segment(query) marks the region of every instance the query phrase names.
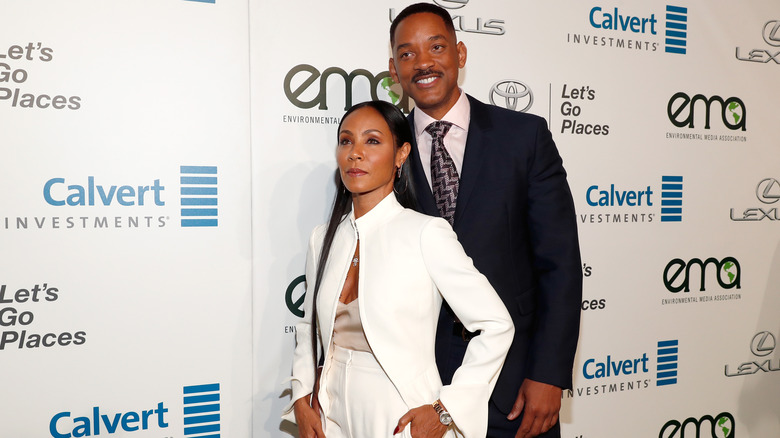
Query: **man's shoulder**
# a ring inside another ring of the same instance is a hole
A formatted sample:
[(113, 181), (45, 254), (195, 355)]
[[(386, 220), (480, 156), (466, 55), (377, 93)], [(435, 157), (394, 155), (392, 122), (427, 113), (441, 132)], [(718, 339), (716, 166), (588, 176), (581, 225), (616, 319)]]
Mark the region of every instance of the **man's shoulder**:
[(546, 126), (545, 119), (537, 115), (522, 112), (484, 103), (470, 95), (467, 94), (471, 108), (471, 115), (478, 120), (488, 121), (495, 126), (519, 129), (529, 127), (537, 129), (540, 124)]

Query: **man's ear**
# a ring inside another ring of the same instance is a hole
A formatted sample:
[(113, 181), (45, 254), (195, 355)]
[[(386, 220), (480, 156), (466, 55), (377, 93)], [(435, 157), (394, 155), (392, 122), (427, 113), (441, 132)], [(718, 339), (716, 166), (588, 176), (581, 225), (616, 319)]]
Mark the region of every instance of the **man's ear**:
[(389, 62), (388, 69), (390, 74), (392, 78), (396, 83), (400, 83), (397, 73), (394, 63), (394, 59), (391, 57), (390, 59), (389, 57)]

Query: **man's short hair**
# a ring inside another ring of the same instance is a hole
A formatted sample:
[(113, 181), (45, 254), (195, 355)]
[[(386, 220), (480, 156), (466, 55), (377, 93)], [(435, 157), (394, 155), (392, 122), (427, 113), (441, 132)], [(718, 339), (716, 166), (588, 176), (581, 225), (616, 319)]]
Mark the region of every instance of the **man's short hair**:
[(455, 29), (450, 14), (445, 9), (433, 4), (427, 3), (416, 3), (404, 8), (394, 19), (390, 27), (390, 38), (391, 46), (394, 45), (395, 39), (395, 30), (402, 21), (412, 15), (420, 13), (431, 13), (440, 17), (443, 21), (447, 30), (455, 34)]

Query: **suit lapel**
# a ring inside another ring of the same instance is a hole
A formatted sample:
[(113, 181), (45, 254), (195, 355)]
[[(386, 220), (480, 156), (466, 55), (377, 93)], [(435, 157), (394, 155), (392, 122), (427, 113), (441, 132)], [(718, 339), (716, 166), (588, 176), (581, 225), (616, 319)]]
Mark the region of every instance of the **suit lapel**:
[(471, 195), (477, 183), (480, 167), (482, 166), (485, 149), (490, 143), (490, 131), (492, 126), (484, 108), (481, 107), (485, 105), (469, 96), (468, 96), (470, 104), (470, 118), (469, 127), (463, 163), (461, 171), (457, 202), (454, 218), (454, 225), (457, 227), (469, 201)]
[(417, 210), (425, 214), (432, 216), (440, 216), (438, 209), (430, 187), (427, 181), (417, 146), (413, 114), (414, 109), (407, 118), (409, 124), (412, 131), (412, 136), (413, 140), (410, 154), (412, 174), (414, 182), (414, 187), (416, 191), (417, 204)]

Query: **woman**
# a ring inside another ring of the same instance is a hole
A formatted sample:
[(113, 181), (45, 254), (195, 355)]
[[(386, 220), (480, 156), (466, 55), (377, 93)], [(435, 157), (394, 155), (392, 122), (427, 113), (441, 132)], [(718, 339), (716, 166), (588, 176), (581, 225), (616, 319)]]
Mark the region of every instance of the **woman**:
[[(309, 280), (304, 306), (305, 318), (297, 326), (292, 382), (293, 402), (283, 417), (297, 420), (302, 437), (389, 437), (399, 432), (406, 436), (454, 436), (453, 429), (468, 437), (484, 436), (487, 429), (487, 402), (513, 336), (513, 326), (505, 307), (483, 275), (477, 273), (446, 220), (426, 216), (404, 208), (414, 204), (408, 159), (412, 137), (404, 115), (390, 103), (374, 101), (357, 104), (346, 113), (339, 127), (336, 155), (338, 164), (337, 195), (329, 223), (315, 228), (310, 238), (305, 277)], [(442, 387), (434, 359), (435, 329), (443, 297), (470, 332), (482, 331), (469, 344), (464, 360), (450, 385)], [(325, 358), (317, 393), (323, 416), (310, 405), (320, 350)]]

